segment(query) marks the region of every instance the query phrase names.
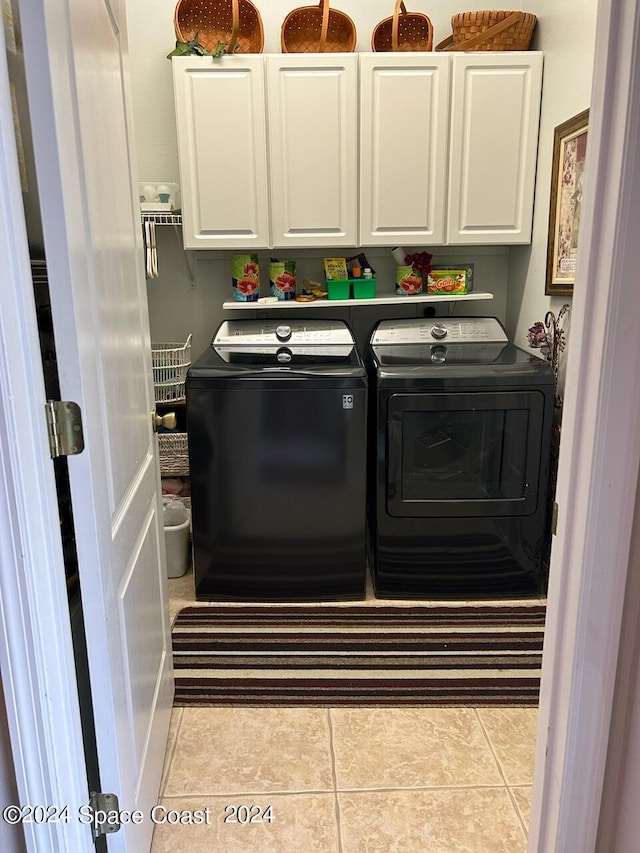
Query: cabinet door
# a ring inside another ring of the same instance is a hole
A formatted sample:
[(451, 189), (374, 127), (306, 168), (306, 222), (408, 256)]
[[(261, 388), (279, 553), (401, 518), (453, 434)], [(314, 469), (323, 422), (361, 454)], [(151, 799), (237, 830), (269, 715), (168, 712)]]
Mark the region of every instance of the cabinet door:
[(360, 54), (361, 127), (360, 148), (361, 163), (360, 186), (360, 244), (365, 245), (424, 245), (444, 242), (450, 83), (450, 57), (427, 53), (403, 54)]
[(502, 54), (465, 53), (453, 55), (452, 99), (447, 241), (452, 244), (505, 244), (530, 242), (532, 221), (543, 59), (541, 52), (510, 52)]
[(269, 246), (269, 234), (264, 61), (262, 56), (227, 56), (214, 59), (207, 57), (184, 57), (172, 59), (181, 185), (184, 247), (188, 249), (261, 249)]
[(356, 246), (357, 237), (357, 54), (299, 54), (295, 55), (271, 55), (267, 57), (269, 114), (270, 173), (273, 246), (278, 248), (308, 246)]

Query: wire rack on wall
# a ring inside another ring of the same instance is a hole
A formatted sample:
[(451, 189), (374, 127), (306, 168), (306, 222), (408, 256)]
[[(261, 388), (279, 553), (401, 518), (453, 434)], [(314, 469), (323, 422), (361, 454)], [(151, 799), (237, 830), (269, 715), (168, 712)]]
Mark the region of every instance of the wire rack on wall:
[(182, 225), (182, 217), (181, 212), (147, 212), (141, 214), (142, 221), (151, 223), (155, 225)]
[(141, 213), (143, 232), (146, 279), (157, 279), (159, 274), (158, 263), (157, 244), (155, 230), (156, 226), (174, 226), (177, 241), (184, 258), (192, 287), (195, 287), (195, 276), (187, 254), (183, 248), (182, 241), (178, 228), (182, 226), (182, 218), (181, 211), (157, 212), (150, 211)]

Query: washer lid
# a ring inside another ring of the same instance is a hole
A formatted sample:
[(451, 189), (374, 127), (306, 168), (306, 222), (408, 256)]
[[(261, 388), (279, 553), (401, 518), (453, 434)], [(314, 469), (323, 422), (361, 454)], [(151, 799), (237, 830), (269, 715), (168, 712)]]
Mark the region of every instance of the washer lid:
[(413, 318), (401, 320), (386, 320), (379, 323), (374, 330), (370, 343), (377, 346), (436, 343), (472, 345), (477, 344), (507, 344), (508, 338), (500, 322), (494, 317), (465, 317), (457, 318), (445, 317), (443, 318)]

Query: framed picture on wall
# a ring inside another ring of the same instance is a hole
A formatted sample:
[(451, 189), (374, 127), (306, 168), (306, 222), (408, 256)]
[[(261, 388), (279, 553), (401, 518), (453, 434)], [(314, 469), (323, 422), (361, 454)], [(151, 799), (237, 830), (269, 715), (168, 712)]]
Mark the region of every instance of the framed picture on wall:
[(573, 291), (582, 205), (583, 174), (586, 156), (589, 110), (585, 110), (555, 128), (554, 137), (547, 258), (547, 266), (545, 294), (550, 295), (571, 296)]

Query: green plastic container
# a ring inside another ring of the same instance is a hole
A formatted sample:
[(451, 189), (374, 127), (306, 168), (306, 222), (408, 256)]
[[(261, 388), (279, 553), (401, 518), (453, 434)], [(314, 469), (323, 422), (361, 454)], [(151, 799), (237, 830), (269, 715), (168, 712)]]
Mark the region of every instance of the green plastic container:
[(364, 279), (365, 278), (352, 279), (353, 291), (353, 295), (354, 299), (365, 299), (374, 298), (376, 295), (376, 278)]
[(326, 280), (326, 285), (328, 293), (328, 300), (341, 300), (350, 298), (350, 292), (351, 284), (350, 280), (343, 280), (333, 279), (331, 280)]

